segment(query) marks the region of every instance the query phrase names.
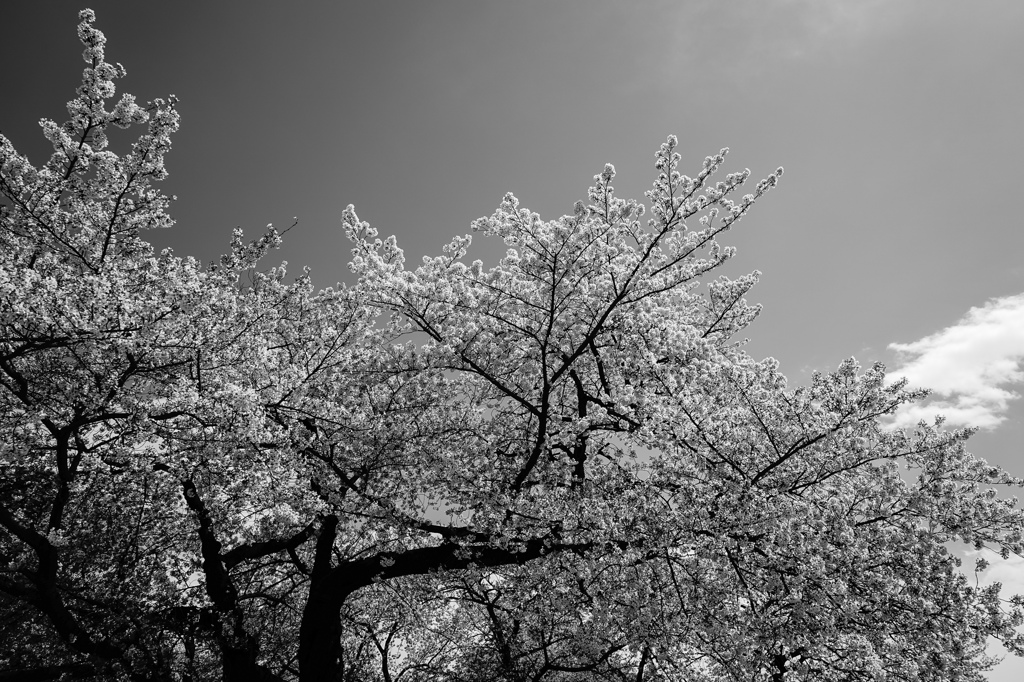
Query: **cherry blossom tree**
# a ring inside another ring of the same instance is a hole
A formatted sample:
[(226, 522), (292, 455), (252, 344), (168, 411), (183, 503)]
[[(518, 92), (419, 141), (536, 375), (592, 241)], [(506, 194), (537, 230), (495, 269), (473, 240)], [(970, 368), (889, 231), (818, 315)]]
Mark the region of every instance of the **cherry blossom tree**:
[[(87, 9), (78, 28), (87, 67), (65, 123), (41, 122), (55, 152), (37, 168), (0, 136), (0, 663), (0, 679), (223, 680), (981, 680), (990, 636), (1020, 655), (1024, 602), (972, 586), (949, 547), (958, 542), (1020, 553), (1024, 514), (993, 488), (1022, 483), (967, 452), (969, 432), (923, 423), (913, 430), (887, 430), (885, 417), (922, 394), (850, 359), (801, 387), (790, 387), (775, 362), (746, 354), (740, 336), (760, 310), (745, 300), (758, 276), (712, 278), (735, 251), (719, 241), (779, 180), (781, 168), (741, 195), (750, 171), (719, 175), (727, 149), (707, 158), (696, 176), (681, 175), (674, 136), (659, 148), (646, 205), (616, 197), (610, 163), (570, 214), (546, 221), (507, 194), (495, 213), (472, 224), (478, 236), (503, 240), (508, 252), (493, 268), (467, 258), (473, 237), (461, 236), (413, 269), (399, 247), (346, 208), (341, 224), (352, 245), (353, 285), (317, 291), (307, 274), (290, 280), (285, 267), (259, 269), (282, 237), (272, 228), (250, 243), (236, 230), (226, 255), (208, 266), (149, 246), (144, 230), (170, 227), (169, 200), (156, 189), (178, 120), (173, 96), (140, 105), (129, 94), (113, 100), (122, 67), (105, 62), (105, 40)], [(109, 126), (145, 129), (126, 154), (108, 150)]]

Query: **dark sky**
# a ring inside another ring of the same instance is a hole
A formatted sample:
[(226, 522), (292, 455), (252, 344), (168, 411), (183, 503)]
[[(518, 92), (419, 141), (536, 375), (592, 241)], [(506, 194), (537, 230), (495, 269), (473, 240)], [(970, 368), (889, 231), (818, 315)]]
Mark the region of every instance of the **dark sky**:
[[(153, 236), (155, 244), (208, 261), (223, 251), (235, 225), (255, 237), (269, 221), (283, 229), (299, 218), (280, 253), (296, 274), (307, 264), (323, 287), (347, 277), (348, 250), (338, 227), (341, 210), (350, 203), (385, 236), (394, 233), (413, 263), (494, 210), (506, 190), (548, 219), (568, 213), (607, 161), (616, 164), (618, 194), (640, 198), (654, 177), (653, 153), (670, 132), (680, 137), (685, 173), (694, 174), (705, 156), (729, 145), (726, 172), (750, 167), (756, 179), (783, 165), (786, 177), (725, 240), (740, 249), (728, 273), (764, 272), (752, 296), (766, 308), (750, 330), (752, 355), (777, 357), (794, 384), (853, 355), (866, 365), (876, 359), (937, 392), (933, 402), (904, 417), (905, 423), (943, 411), (950, 423), (982, 425), (972, 450), (1024, 476), (1024, 408), (1017, 396), (1024, 381), (1024, 231), (1020, 221), (1018, 167), (1024, 157), (1024, 2), (1013, 0), (667, 0), (271, 2), (264, 0), (150, 2), (92, 1), (107, 42), (107, 58), (129, 69), (118, 88), (146, 100), (175, 93), (181, 100), (182, 127), (168, 161), (176, 227)], [(80, 4), (63, 0), (5, 0), (3, 10), (0, 129), (38, 164), (48, 151), (36, 125), (40, 116), (62, 120), (83, 66), (75, 31)], [(502, 247), (481, 243), (477, 254), (493, 263)], [(997, 574), (1024, 591), (1024, 570)], [(993, 680), (1020, 679), (1006, 663)]]

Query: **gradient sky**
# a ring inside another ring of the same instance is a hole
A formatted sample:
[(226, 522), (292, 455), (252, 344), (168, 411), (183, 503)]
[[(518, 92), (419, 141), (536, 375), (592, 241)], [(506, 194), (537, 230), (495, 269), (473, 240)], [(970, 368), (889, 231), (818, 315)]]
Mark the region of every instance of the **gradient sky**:
[[(175, 93), (182, 117), (164, 189), (178, 196), (175, 228), (153, 235), (155, 244), (208, 261), (224, 250), (235, 225), (255, 238), (269, 221), (283, 229), (299, 218), (280, 253), (297, 275), (305, 264), (322, 287), (347, 278), (348, 249), (339, 228), (340, 211), (349, 203), (385, 236), (393, 232), (413, 263), (494, 210), (506, 190), (547, 219), (568, 213), (606, 162), (615, 163), (617, 194), (640, 199), (654, 178), (653, 153), (670, 132), (680, 137), (684, 173), (695, 174), (703, 158), (729, 145), (725, 173), (750, 167), (756, 180), (782, 164), (787, 174), (723, 242), (739, 247), (729, 275), (760, 269), (764, 276), (751, 295), (765, 310), (749, 330), (751, 354), (776, 357), (794, 385), (852, 355), (865, 365), (880, 359), (895, 373), (936, 391), (931, 402), (899, 417), (905, 424), (943, 412), (950, 423), (982, 426), (971, 447), (976, 454), (1024, 476), (1024, 266), (1016, 168), (1024, 156), (1024, 2), (1020, 0), (647, 0), (272, 2), (261, 0), (156, 2), (92, 1), (111, 61), (124, 63), (129, 73), (117, 86), (143, 100)], [(49, 153), (35, 122), (43, 116), (62, 121), (83, 67), (75, 31), (79, 1), (4, 0), (0, 130), (37, 164)], [(1024, 590), (1024, 569), (999, 564), (989, 573)], [(1024, 666), (1007, 661), (991, 679), (1021, 679)], [(477, 241), (477, 253), (492, 264), (504, 247)]]

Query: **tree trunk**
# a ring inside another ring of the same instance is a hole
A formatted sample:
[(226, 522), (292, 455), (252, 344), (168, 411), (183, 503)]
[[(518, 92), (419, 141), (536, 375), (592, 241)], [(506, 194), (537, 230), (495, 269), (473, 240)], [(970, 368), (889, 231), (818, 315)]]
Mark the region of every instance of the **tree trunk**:
[(301, 621), (299, 637), (299, 682), (338, 682), (341, 678), (341, 641), (340, 614), (343, 598), (341, 591), (327, 579), (331, 569), (331, 558), (338, 522), (337, 516), (329, 515), (323, 522), (317, 543), (308, 596)]

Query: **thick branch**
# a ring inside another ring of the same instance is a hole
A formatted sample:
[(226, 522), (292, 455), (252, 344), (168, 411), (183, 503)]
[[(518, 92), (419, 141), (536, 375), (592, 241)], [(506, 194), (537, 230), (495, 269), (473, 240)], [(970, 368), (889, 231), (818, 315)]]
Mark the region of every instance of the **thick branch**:
[(359, 589), (378, 581), (412, 575), (422, 575), (430, 572), (465, 569), (471, 566), (492, 567), (508, 565), (521, 565), (550, 553), (565, 552), (582, 553), (591, 551), (599, 545), (592, 543), (552, 543), (547, 539), (531, 539), (522, 544), (522, 549), (515, 550), (484, 545), (465, 547), (450, 543), (434, 547), (422, 547), (403, 552), (382, 552), (370, 557), (345, 562), (332, 569), (326, 579), (342, 600)]
[(316, 527), (312, 522), (302, 530), (289, 538), (280, 538), (251, 544), (247, 543), (236, 547), (221, 556), (225, 568), (229, 571), (241, 561), (259, 558), (284, 551), (293, 551), (313, 536)]
[[(256, 662), (259, 650), (257, 639), (245, 629), (244, 614), (238, 603), (238, 594), (225, 565), (226, 561), (221, 552), (222, 545), (215, 536), (211, 517), (193, 481), (185, 479), (182, 483), (186, 504), (196, 515), (200, 524), (199, 532), (206, 589), (207, 594), (216, 608), (223, 625), (217, 632), (217, 640), (221, 650), (224, 682), (272, 682), (281, 679)], [(238, 556), (239, 561), (246, 557)]]

